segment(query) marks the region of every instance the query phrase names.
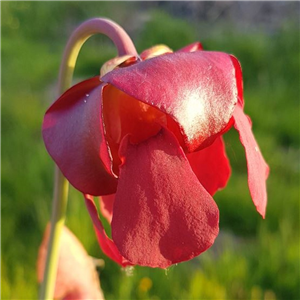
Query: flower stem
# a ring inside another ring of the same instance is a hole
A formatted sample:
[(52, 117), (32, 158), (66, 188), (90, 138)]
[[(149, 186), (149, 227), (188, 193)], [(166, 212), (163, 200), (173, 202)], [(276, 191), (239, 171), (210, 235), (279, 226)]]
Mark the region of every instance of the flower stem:
[[(62, 61), (60, 68), (59, 77), (58, 94), (60, 95), (72, 85), (72, 80), (75, 66), (78, 55), (81, 48), (84, 43), (88, 38), (97, 33), (101, 33), (109, 37), (114, 43), (117, 48), (119, 57), (126, 54), (133, 55), (137, 55), (136, 50), (130, 38), (124, 30), (117, 24), (107, 19), (95, 18), (82, 23), (73, 33), (69, 39), (65, 49)], [(56, 165), (55, 170), (54, 191), (52, 207), (52, 211), (50, 237), (47, 251), (46, 266), (45, 264), (44, 279), (40, 291), (40, 300), (53, 299), (59, 254), (61, 233), (64, 225), (68, 198), (68, 190), (69, 186), (68, 182)]]

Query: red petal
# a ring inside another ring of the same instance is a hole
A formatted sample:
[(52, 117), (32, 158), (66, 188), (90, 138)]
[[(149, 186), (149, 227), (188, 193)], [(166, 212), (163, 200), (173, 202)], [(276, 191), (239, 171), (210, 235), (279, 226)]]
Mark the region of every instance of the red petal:
[(187, 157), (192, 168), (198, 179), (207, 191), (212, 195), (218, 190), (225, 187), (229, 179), (231, 172), (230, 166), (225, 150), (223, 139), (222, 137), (218, 137), (213, 144), (205, 148), (200, 151), (187, 154)]
[(102, 121), (102, 106), (101, 99), (103, 86), (100, 82), (98, 76), (80, 83), (76, 85), (63, 94), (47, 111), (44, 119), (43, 128), (43, 136), (46, 147), (48, 151), (63, 173), (73, 186), (84, 193), (95, 195), (111, 194), (115, 192), (117, 180), (112, 176), (111, 165), (111, 157), (104, 138), (104, 131)]
[(240, 140), (245, 149), (247, 162), (248, 174), (248, 183), (252, 199), (255, 205), (257, 210), (262, 216), (264, 219), (266, 209), (267, 201), (266, 182), (269, 172), (269, 168), (264, 159), (262, 155), (251, 130), (251, 124), (248, 119), (248, 116), (245, 115), (241, 106), (237, 105), (233, 115), (235, 121), (234, 128), (238, 131), (240, 136)]
[(243, 90), (243, 82), (242, 71), (240, 63), (237, 59), (237, 58), (232, 55), (230, 55), (232, 61), (235, 69), (235, 75), (238, 92), (238, 101), (241, 106), (244, 107)]
[[(66, 227), (64, 226), (60, 240), (60, 248), (58, 266), (55, 286), (54, 297), (56, 299), (104, 299), (100, 286), (99, 278), (94, 264), (93, 263), (91, 258), (86, 251), (83, 246), (73, 233)], [(37, 265), (38, 282), (43, 282), (44, 271), (47, 253), (47, 249), (50, 235), (50, 224), (48, 224), (44, 234), (43, 241), (39, 249)]]
[(115, 198), (115, 194), (110, 195), (104, 196), (99, 197), (100, 207), (102, 215), (106, 218), (109, 223), (111, 223), (113, 211), (113, 207)]
[(103, 252), (109, 257), (116, 262), (123, 266), (130, 265), (131, 265), (127, 260), (122, 257), (113, 241), (106, 235), (105, 230), (100, 219), (98, 215), (97, 209), (92, 196), (88, 195), (84, 195), (87, 208), (94, 225), (95, 232), (96, 232), (99, 244)]
[(157, 109), (133, 98), (111, 85), (107, 85), (103, 91), (103, 118), (105, 126), (105, 136), (110, 148), (114, 163), (113, 167), (114, 173), (118, 175), (119, 169), (119, 165), (121, 162), (118, 155), (119, 145), (125, 135), (130, 134), (132, 141), (136, 143), (140, 142), (158, 133), (161, 127), (160, 123), (165, 124), (167, 123), (166, 115)]
[(227, 125), (232, 115), (237, 99), (237, 90), (234, 65), (229, 55), (224, 53), (201, 51), (191, 52), (193, 53), (180, 52), (159, 56), (136, 64), (126, 68), (115, 70), (105, 75), (102, 80), (113, 85), (127, 94), (147, 104), (152, 105), (170, 116), (177, 122), (183, 133), (187, 150), (191, 152), (197, 149), (205, 140), (218, 133)]
[(195, 42), (195, 43), (188, 45), (176, 51), (177, 52), (190, 52), (199, 51), (203, 50), (203, 47), (201, 43), (199, 42)]
[(112, 236), (121, 254), (133, 263), (146, 266), (165, 268), (175, 263), (191, 259), (209, 248), (213, 243), (218, 233), (218, 225), (219, 215), (217, 206), (212, 198), (199, 182), (192, 170), (181, 148), (173, 135), (164, 128), (157, 135), (138, 145), (130, 144), (128, 136), (124, 138), (120, 153), (123, 159), (114, 207), (112, 226)]

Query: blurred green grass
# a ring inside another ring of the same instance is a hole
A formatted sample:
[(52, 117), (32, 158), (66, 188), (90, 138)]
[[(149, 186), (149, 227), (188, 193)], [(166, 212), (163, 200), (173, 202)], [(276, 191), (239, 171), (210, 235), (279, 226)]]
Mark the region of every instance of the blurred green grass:
[[(244, 77), (246, 112), (253, 119), (253, 130), (263, 153), (271, 168), (271, 173), (268, 182), (268, 195), (269, 201), (266, 219), (262, 220), (255, 211), (248, 191), (245, 156), (236, 132), (230, 131), (225, 137), (228, 155), (232, 165), (232, 176), (226, 189), (217, 193), (215, 199), (220, 209), (220, 235), (212, 248), (194, 260), (163, 270), (137, 267), (133, 270), (123, 270), (100, 253), (81, 195), (71, 188), (67, 219), (67, 225), (77, 235), (92, 256), (104, 258), (106, 265), (100, 272), (101, 284), (107, 299), (272, 299), (293, 300), (300, 299), (299, 256), (299, 73), (299, 22), (294, 23), (288, 20), (275, 33), (255, 32), (241, 32), (226, 22), (220, 26), (198, 23), (197, 27), (185, 20), (172, 17), (165, 12), (154, 10), (148, 12), (147, 20), (141, 25), (137, 16), (138, 29), (130, 31), (139, 51), (155, 44), (165, 43), (175, 50), (199, 39), (206, 49), (228, 52), (238, 57), (242, 64)], [(95, 15), (112, 18), (126, 29), (128, 12), (139, 15), (133, 2), (93, 2), (2, 2), (1, 6), (2, 28), (1, 52), (2, 72), (2, 110), (1, 114), (2, 154), (1, 182), (2, 188), (1, 219), (1, 293), (2, 299), (37, 299), (38, 287), (35, 273), (37, 252), (51, 209), (53, 164), (44, 147), (41, 137), (41, 124), (45, 110), (56, 97), (55, 88), (61, 55), (68, 36), (77, 24)], [(88, 41), (80, 54), (75, 74), (76, 80), (97, 75), (102, 63), (117, 54), (108, 38), (97, 36)], [(197, 30), (202, 26), (206, 29), (205, 34)]]

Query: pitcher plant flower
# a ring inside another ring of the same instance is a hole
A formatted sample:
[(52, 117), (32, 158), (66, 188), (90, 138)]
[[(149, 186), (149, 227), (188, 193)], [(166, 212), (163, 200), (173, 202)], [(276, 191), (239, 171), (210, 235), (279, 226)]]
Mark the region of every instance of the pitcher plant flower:
[[(101, 68), (101, 74), (77, 84), (65, 92), (46, 112), (43, 124), (43, 137), (47, 150), (69, 182), (84, 195), (87, 207), (93, 222), (99, 243), (104, 253), (123, 266), (136, 265), (165, 268), (173, 264), (192, 259), (212, 246), (219, 232), (219, 210), (212, 197), (216, 191), (225, 187), (231, 172), (223, 141), (223, 134), (233, 127), (237, 130), (246, 154), (248, 173), (248, 184), (251, 196), (258, 212), (264, 217), (267, 203), (266, 182), (269, 170), (252, 133), (250, 119), (244, 112), (242, 72), (238, 60), (230, 54), (203, 50), (201, 43), (194, 43), (174, 52), (166, 46), (160, 45), (144, 51), (139, 55), (124, 55), (111, 60)], [(93, 196), (100, 196), (100, 209), (111, 225), (112, 237), (108, 237), (100, 220)]]

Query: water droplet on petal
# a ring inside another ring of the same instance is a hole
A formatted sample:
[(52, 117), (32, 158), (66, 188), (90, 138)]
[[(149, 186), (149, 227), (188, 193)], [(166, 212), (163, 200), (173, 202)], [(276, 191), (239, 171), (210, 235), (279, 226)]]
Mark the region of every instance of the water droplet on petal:
[(86, 97), (89, 97), (89, 94), (86, 94)]

